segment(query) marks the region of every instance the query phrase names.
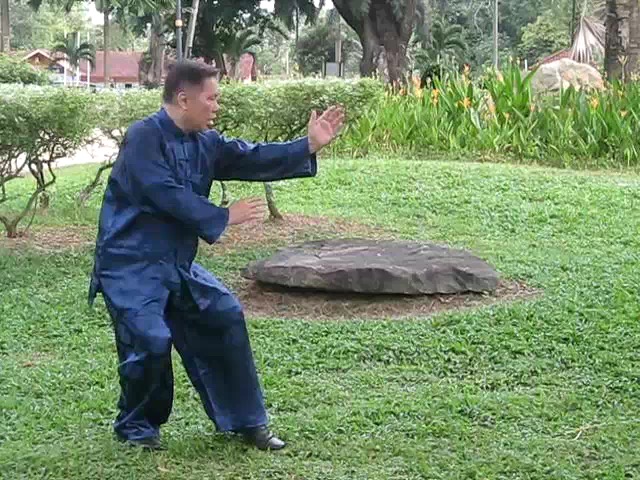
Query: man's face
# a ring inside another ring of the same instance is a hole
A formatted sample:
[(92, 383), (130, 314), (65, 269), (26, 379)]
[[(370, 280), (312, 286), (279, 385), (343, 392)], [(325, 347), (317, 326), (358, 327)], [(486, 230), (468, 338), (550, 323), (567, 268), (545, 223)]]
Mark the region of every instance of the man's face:
[(220, 96), (220, 92), (217, 80), (213, 78), (208, 78), (203, 81), (201, 85), (197, 86), (189, 86), (185, 90), (179, 94), (178, 100), (183, 110), (185, 123), (192, 130), (198, 131), (208, 129), (215, 118), (216, 114), (219, 109), (218, 101)]

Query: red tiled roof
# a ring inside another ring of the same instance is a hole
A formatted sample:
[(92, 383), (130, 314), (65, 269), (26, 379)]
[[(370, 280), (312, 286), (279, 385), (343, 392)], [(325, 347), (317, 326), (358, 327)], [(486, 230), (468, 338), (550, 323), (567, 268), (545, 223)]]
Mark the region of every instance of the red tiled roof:
[[(107, 58), (109, 66), (109, 78), (113, 81), (121, 83), (138, 83), (139, 62), (143, 52), (109, 51)], [(90, 77), (91, 81), (97, 83), (104, 82), (104, 51), (96, 51), (96, 55), (94, 69), (91, 70)], [(86, 81), (86, 62), (81, 61), (81, 80)]]
[(553, 62), (559, 60), (569, 58), (571, 58), (571, 51), (570, 49), (566, 49), (561, 51), (554, 53), (547, 57), (540, 60), (540, 61), (536, 64), (541, 65)]

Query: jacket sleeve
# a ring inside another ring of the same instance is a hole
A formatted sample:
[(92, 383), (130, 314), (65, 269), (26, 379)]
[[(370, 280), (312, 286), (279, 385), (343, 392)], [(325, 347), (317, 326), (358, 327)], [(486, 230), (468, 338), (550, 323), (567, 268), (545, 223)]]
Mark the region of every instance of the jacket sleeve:
[(122, 159), (134, 198), (142, 204), (150, 206), (163, 214), (169, 215), (197, 233), (203, 239), (209, 243), (213, 243), (222, 235), (228, 223), (229, 213), (228, 209), (213, 205), (209, 200), (178, 183), (174, 173), (167, 163), (163, 149), (160, 134), (155, 126), (143, 123), (136, 123), (127, 132), (122, 149)]
[(211, 155), (214, 180), (221, 180), (256, 181), (265, 182), (297, 178), (312, 177), (317, 174), (317, 162), (316, 155), (309, 152), (309, 142), (307, 136), (290, 142), (260, 143), (252, 143), (237, 139), (228, 139), (212, 130), (208, 135), (208, 143), (212, 150)]

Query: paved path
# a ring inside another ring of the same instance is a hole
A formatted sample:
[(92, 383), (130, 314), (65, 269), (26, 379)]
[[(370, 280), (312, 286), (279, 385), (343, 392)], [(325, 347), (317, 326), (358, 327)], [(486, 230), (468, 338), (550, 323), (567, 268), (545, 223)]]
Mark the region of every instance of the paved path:
[(55, 168), (61, 168), (75, 165), (95, 163), (101, 163), (109, 159), (111, 155), (117, 154), (116, 143), (102, 136), (99, 140), (80, 149), (72, 156), (63, 158), (55, 162)]

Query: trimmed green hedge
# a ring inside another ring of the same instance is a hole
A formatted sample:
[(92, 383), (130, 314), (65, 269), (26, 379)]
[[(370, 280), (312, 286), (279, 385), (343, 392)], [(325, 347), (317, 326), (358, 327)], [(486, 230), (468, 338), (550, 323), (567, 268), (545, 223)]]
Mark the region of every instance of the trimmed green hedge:
[[(311, 80), (254, 84), (221, 84), (220, 110), (214, 127), (225, 135), (244, 138), (251, 141), (284, 141), (304, 134), (312, 109), (319, 112), (336, 103), (345, 106), (348, 122), (358, 120), (367, 109), (379, 103), (383, 97), (384, 90), (381, 84), (372, 80), (366, 79), (352, 82)], [(160, 90), (132, 90), (123, 92), (108, 91), (97, 93), (95, 102), (97, 110), (96, 126), (111, 137), (117, 140), (131, 123), (158, 110), (162, 103)]]
[[(0, 222), (11, 236), (18, 235), (17, 226), (36, 207), (38, 199), (46, 201), (46, 191), (55, 181), (55, 173), (51, 168), (54, 161), (71, 154), (79, 147), (93, 139), (93, 133), (97, 131), (119, 144), (132, 123), (157, 111), (162, 105), (160, 90), (136, 90), (91, 92), (81, 89), (30, 86), (0, 85)], [(221, 108), (216, 128), (227, 136), (244, 138), (251, 141), (281, 141), (294, 138), (304, 134), (312, 109), (321, 111), (333, 104), (342, 104), (345, 108), (349, 121), (355, 121), (382, 99), (384, 90), (381, 84), (371, 80), (364, 80), (352, 82), (311, 80), (247, 85), (234, 83), (221, 85)], [(33, 193), (24, 206), (8, 205), (7, 187), (10, 181), (25, 173), (33, 176), (36, 181)], [(112, 164), (108, 162), (100, 168), (95, 178), (78, 196), (80, 205), (100, 183), (100, 174)], [(272, 197), (268, 196), (272, 212), (276, 212)]]

